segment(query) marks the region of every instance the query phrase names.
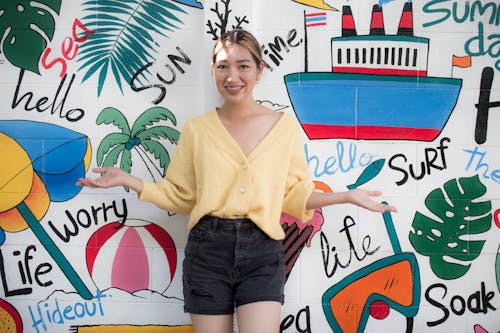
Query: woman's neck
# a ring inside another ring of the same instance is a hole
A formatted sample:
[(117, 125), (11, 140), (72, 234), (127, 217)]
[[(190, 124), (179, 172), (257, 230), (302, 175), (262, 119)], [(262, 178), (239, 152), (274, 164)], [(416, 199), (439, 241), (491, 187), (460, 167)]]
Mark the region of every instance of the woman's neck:
[(259, 110), (260, 104), (253, 100), (252, 101), (236, 103), (231, 103), (225, 102), (222, 106), (217, 108), (219, 115), (227, 119), (243, 118), (256, 113)]

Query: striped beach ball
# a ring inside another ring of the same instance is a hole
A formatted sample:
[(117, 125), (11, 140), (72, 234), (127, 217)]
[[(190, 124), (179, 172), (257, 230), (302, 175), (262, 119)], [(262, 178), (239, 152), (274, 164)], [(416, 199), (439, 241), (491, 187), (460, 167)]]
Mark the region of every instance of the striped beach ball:
[(98, 229), (90, 238), (86, 247), (86, 259), (88, 271), (99, 290), (105, 290), (109, 288), (118, 288), (133, 293), (140, 290), (150, 290), (162, 293), (168, 289), (176, 270), (177, 260), (176, 247), (170, 235), (162, 228), (154, 224), (141, 220), (131, 220), (123, 224), (116, 222), (110, 223)]

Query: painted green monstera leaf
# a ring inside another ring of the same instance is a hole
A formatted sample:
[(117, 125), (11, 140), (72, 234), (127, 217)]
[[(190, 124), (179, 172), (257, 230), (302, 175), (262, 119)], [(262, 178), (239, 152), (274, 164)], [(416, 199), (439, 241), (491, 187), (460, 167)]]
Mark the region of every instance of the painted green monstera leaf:
[(0, 30), (1, 50), (7, 60), (15, 66), (35, 73), (39, 73), (38, 67), (39, 61), (43, 52), (46, 47), (48, 40), (52, 40), (55, 28), (55, 15), (59, 15), (61, 4), (61, 0), (39, 0), (35, 1), (27, 0), (3, 0), (0, 5)]
[(432, 218), (417, 211), (412, 223), (413, 229), (409, 235), (409, 240), (418, 253), (429, 257), (431, 268), (436, 275), (443, 279), (455, 279), (464, 276), (470, 268), (471, 262), (480, 255), (485, 241), (469, 236), (484, 233), (490, 229), (492, 218), (491, 210), (492, 206), (491, 201), (482, 201), (478, 200), (486, 193), (486, 189), (477, 176), (452, 179), (444, 184), (444, 189), (436, 188), (425, 198), (425, 205), (434, 214)]

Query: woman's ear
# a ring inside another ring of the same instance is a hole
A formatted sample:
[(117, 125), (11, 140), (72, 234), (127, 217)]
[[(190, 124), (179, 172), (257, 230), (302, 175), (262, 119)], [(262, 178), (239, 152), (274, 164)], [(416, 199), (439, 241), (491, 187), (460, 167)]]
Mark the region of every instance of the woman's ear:
[(263, 61), (262, 61), (258, 64), (258, 68), (257, 81), (259, 81), (260, 80), (263, 74), (264, 68), (265, 66)]

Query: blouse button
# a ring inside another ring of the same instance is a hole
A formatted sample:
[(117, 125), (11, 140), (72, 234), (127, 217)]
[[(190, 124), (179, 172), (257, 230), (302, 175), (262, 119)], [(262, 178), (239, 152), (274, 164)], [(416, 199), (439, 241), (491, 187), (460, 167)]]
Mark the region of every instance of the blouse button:
[(239, 191), (240, 189), (240, 193), (245, 193), (246, 192), (246, 188), (244, 186), (240, 186)]
[(241, 214), (237, 209), (235, 212), (234, 210), (233, 216), (241, 216)]
[(247, 169), (248, 167), (249, 166), (245, 163), (242, 163), (241, 166), (242, 169)]

